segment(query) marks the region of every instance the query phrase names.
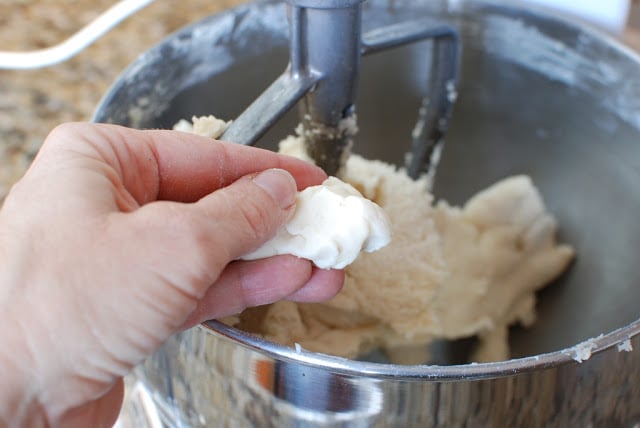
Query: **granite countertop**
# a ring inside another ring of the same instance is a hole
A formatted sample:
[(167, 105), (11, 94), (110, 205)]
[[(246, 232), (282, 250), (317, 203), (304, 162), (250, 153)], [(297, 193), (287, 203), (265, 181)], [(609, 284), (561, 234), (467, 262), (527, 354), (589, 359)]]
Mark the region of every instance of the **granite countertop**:
[[(181, 0), (176, 8), (176, 2), (158, 0), (128, 19), (71, 60), (45, 69), (20, 71), (0, 70), (0, 181), (0, 202), (13, 182), (22, 175), (49, 131), (61, 122), (89, 120), (101, 98), (118, 75), (140, 54), (180, 27), (229, 7), (239, 4), (245, 0)], [(0, 4), (0, 49), (17, 51), (44, 48), (62, 41), (114, 4), (116, 0), (3, 0)]]
[[(0, 70), (0, 160), (0, 200), (4, 197), (10, 185), (22, 175), (48, 132), (60, 122), (88, 120), (102, 96), (124, 68), (140, 54), (180, 27), (213, 13), (240, 3), (245, 0), (182, 0), (177, 8), (175, 2), (157, 1), (128, 19), (80, 54), (69, 61), (44, 69), (24, 71)], [(115, 2), (114, 0), (3, 0), (0, 4), (0, 50), (24, 50), (48, 47), (63, 40)], [(640, 17), (635, 2), (631, 20), (639, 26), (630, 26), (623, 36), (623, 41), (640, 51)]]

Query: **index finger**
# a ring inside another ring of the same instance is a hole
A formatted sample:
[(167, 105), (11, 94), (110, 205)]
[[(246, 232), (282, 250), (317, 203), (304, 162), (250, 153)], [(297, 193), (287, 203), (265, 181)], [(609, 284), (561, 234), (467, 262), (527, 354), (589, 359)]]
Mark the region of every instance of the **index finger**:
[[(215, 140), (193, 134), (169, 130), (137, 130), (116, 125), (77, 123), (62, 126), (55, 129), (57, 146), (66, 146), (75, 156), (80, 153), (105, 162), (114, 169), (125, 188), (141, 204), (156, 200), (168, 200), (182, 202), (193, 202), (218, 189), (226, 186), (244, 176), (273, 168), (286, 169), (295, 179), (299, 190), (320, 183), (326, 178), (326, 174), (316, 166), (289, 156), (282, 155), (268, 150)], [(78, 141), (85, 142), (84, 148), (78, 145)]]
[(158, 198), (176, 200), (180, 196), (189, 200), (196, 200), (218, 188), (225, 187), (243, 176), (273, 168), (280, 168), (289, 171), (296, 181), (299, 190), (318, 184), (326, 178), (326, 174), (319, 167), (289, 156), (282, 155), (268, 150), (231, 143), (212, 140), (207, 138), (175, 131), (147, 131), (151, 139), (149, 145), (155, 153), (159, 168), (160, 186)]

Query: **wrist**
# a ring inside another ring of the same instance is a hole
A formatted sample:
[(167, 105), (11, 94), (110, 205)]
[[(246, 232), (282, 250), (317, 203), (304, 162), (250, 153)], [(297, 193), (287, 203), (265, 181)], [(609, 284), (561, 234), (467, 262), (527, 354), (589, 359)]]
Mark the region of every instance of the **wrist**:
[(3, 317), (3, 326), (0, 330), (0, 428), (18, 426), (47, 426), (46, 417), (39, 400), (40, 383), (36, 373), (34, 356), (29, 347), (30, 338), (27, 323), (31, 321), (30, 311), (26, 310), (30, 306), (24, 304), (25, 300), (18, 285), (23, 283), (18, 262), (0, 249), (0, 259), (4, 261), (0, 274), (0, 311)]
[(0, 392), (0, 427), (11, 426), (27, 426), (31, 427), (46, 426), (46, 417), (38, 398), (39, 385), (36, 380), (31, 378), (33, 371), (28, 369), (31, 360), (23, 339), (19, 338), (19, 329), (5, 329), (0, 335), (0, 377), (1, 381)]

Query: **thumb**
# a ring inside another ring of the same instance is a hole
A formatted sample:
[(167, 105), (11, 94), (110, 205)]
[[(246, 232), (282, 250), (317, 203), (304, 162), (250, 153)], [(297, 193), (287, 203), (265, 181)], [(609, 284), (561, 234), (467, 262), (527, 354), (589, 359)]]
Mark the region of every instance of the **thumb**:
[(276, 234), (277, 230), (287, 221), (295, 204), (297, 186), (295, 180), (290, 173), (281, 169), (268, 169), (256, 175), (244, 177), (231, 185), (217, 191), (198, 201), (193, 208), (212, 221), (214, 239), (219, 249), (223, 249), (226, 254), (227, 262), (236, 259), (261, 245)]
[(172, 278), (175, 285), (196, 289), (184, 290), (195, 297), (201, 296), (209, 285), (215, 282), (228, 263), (254, 250), (276, 234), (277, 230), (287, 221), (294, 206), (296, 195), (296, 182), (290, 173), (280, 169), (269, 169), (255, 175), (248, 175), (227, 186), (216, 191), (193, 203), (157, 202), (146, 205), (139, 209), (136, 216), (146, 231), (147, 246), (154, 250), (146, 253), (147, 265), (162, 276)]

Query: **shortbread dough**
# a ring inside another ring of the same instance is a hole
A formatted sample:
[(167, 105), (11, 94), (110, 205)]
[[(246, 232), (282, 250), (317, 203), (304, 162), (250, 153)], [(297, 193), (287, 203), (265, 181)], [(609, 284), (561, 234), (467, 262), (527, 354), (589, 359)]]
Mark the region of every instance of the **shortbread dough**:
[[(516, 322), (528, 327), (535, 321), (535, 292), (561, 274), (571, 263), (575, 252), (570, 246), (556, 242), (557, 221), (546, 211), (543, 200), (529, 177), (521, 175), (507, 178), (480, 192), (461, 207), (451, 206), (443, 201), (435, 202), (426, 179), (413, 180), (401, 169), (386, 163), (352, 154), (347, 161), (342, 178), (384, 209), (390, 221), (393, 239), (389, 245), (373, 253), (362, 253), (346, 270), (345, 286), (337, 296), (325, 303), (303, 304), (286, 301), (247, 310), (238, 316), (226, 318), (225, 322), (273, 341), (318, 352), (353, 358), (377, 348), (385, 350), (393, 362), (424, 363), (426, 346), (437, 339), (455, 339), (477, 336), (479, 344), (471, 361), (495, 361), (509, 358), (508, 327)], [(282, 141), (280, 152), (305, 158), (304, 146), (300, 138), (293, 136)]]
[[(423, 363), (427, 357), (423, 351), (435, 339), (456, 339), (478, 336), (479, 344), (471, 359), (475, 361), (497, 361), (509, 358), (508, 327), (516, 322), (528, 327), (535, 321), (535, 291), (549, 283), (567, 268), (574, 256), (573, 248), (556, 242), (557, 223), (547, 211), (540, 195), (528, 176), (508, 177), (474, 196), (462, 207), (453, 207), (443, 201), (434, 204), (426, 179), (414, 181), (392, 165), (352, 154), (347, 162), (343, 178), (384, 209), (391, 220), (393, 239), (389, 245), (374, 253), (361, 255), (347, 269), (344, 289), (332, 300), (319, 304), (302, 304), (284, 301), (266, 307), (251, 309), (229, 321), (238, 327), (283, 344), (298, 345), (307, 350), (353, 358), (377, 348), (383, 349), (394, 362)], [(301, 140), (291, 137), (281, 145), (281, 151), (291, 154), (303, 153)]]

